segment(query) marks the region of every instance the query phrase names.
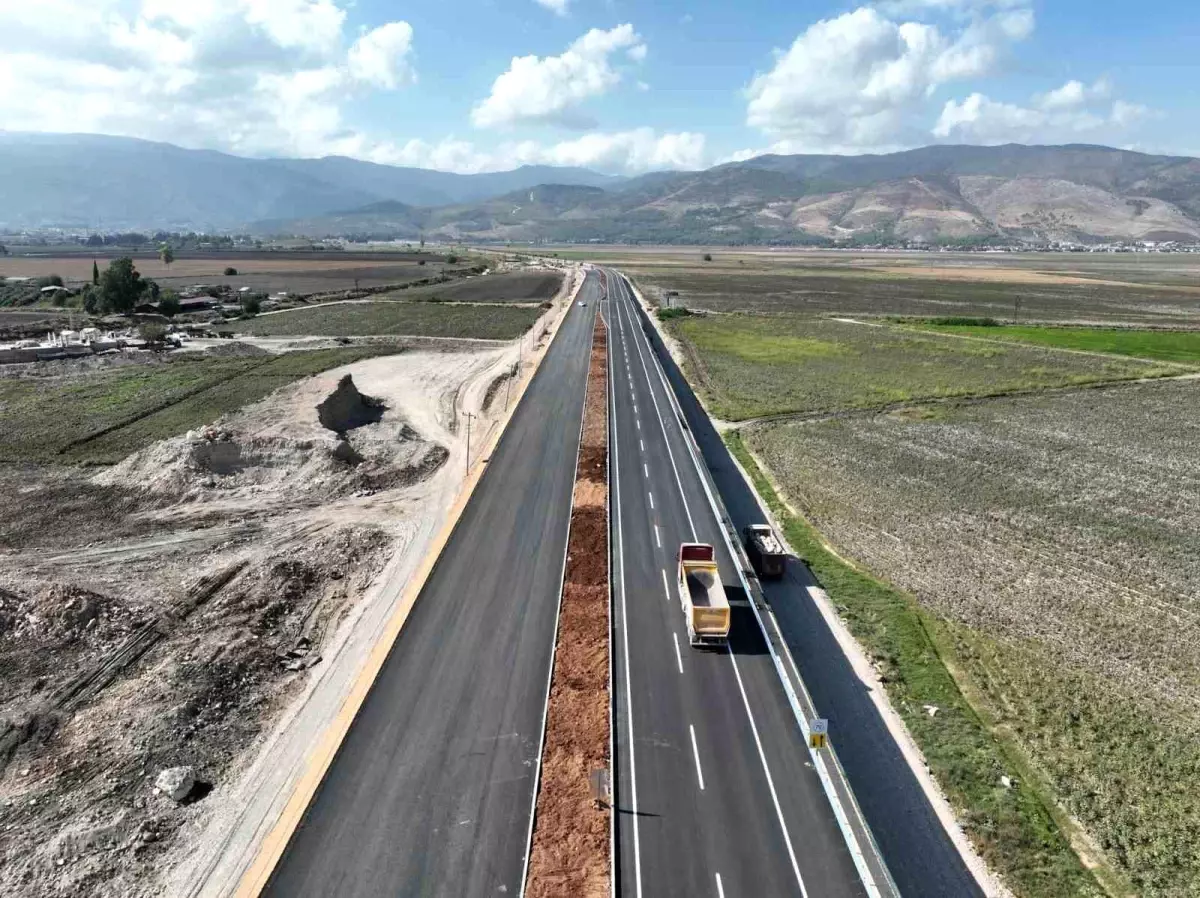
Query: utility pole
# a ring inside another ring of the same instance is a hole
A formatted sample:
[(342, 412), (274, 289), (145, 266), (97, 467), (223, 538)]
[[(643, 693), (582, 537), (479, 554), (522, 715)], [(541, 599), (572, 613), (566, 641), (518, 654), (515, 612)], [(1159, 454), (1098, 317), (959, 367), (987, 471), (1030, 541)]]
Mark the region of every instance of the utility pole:
[(466, 449), (465, 476), (469, 474), (470, 466), (470, 444), (471, 422), (476, 415), (469, 412), (463, 412), (467, 420), (467, 440)]
[(509, 407), (509, 397), (510, 397), (512, 381), (516, 378), (519, 367), (519, 363), (515, 363), (510, 373), (506, 387), (506, 395), (505, 410), (507, 411)]

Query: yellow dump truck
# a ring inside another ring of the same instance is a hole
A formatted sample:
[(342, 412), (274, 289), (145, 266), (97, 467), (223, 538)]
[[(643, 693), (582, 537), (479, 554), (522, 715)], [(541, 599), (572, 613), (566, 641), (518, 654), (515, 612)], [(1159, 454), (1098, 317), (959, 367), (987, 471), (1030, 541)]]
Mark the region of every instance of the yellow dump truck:
[(726, 645), (730, 628), (730, 609), (721, 581), (713, 545), (697, 543), (682, 543), (679, 550), (678, 586), (681, 604), (685, 615), (689, 640), (691, 646)]

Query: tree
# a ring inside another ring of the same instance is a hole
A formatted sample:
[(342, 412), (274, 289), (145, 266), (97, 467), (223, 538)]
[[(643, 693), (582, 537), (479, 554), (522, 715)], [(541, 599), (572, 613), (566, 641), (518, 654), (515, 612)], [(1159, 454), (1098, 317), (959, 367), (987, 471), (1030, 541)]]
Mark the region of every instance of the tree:
[(711, 262), (713, 257), (710, 253), (705, 253), (703, 256), (703, 261), (707, 262)]
[(234, 267), (226, 267), (224, 270), (224, 276), (233, 277), (238, 275), (238, 270)]
[(94, 258), (93, 262), (93, 266), (92, 281), (93, 285), (98, 285), (100, 280), (100, 275), (97, 261)]
[(164, 265), (169, 269), (170, 264), (174, 261), (174, 254), (172, 248), (167, 244), (163, 244), (159, 249), (159, 256)]
[(168, 317), (173, 317), (181, 311), (181, 304), (178, 295), (170, 289), (162, 291), (158, 303), (159, 312)]
[(0, 243), (0, 256), (6, 256), (9, 254), (6, 246)]
[(105, 271), (100, 276), (99, 293), (99, 308), (106, 313), (128, 314), (135, 307), (147, 288), (146, 283), (134, 266), (133, 260), (129, 257), (121, 257), (111, 262)]
[(89, 314), (95, 314), (99, 311), (101, 298), (101, 294), (98, 288), (91, 286), (85, 286), (82, 295), (82, 304), (85, 312)]
[(447, 255), (446, 262), (449, 264), (456, 264), (459, 260), (457, 255), (453, 254)]
[(165, 341), (167, 334), (167, 328), (160, 323), (147, 321), (142, 323), (139, 327), (139, 336), (150, 348), (160, 348)]
[(241, 303), (243, 314), (247, 317), (254, 317), (261, 311), (261, 298), (256, 294), (247, 294), (242, 297)]

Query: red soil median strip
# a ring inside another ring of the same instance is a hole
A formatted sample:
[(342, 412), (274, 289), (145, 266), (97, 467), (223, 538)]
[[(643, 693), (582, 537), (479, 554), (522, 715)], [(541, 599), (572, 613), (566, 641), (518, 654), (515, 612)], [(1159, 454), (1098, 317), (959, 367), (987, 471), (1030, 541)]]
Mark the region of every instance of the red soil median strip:
[(594, 771), (609, 767), (608, 623), (607, 418), (607, 333), (602, 321), (596, 320), (590, 366), (559, 624), (526, 893), (529, 898), (606, 898), (610, 893), (609, 808), (597, 806), (588, 779)]

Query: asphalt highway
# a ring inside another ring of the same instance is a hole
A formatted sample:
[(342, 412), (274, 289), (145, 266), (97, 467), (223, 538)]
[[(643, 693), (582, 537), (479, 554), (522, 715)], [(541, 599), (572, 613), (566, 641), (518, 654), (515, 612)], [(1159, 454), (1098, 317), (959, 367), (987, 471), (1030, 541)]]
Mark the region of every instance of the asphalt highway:
[[(635, 303), (622, 279), (609, 273), (610, 300), (602, 304), (609, 327), (610, 377), (610, 486), (613, 585), (614, 717), (616, 724), (617, 862), (619, 893), (625, 896), (804, 896), (808, 898), (845, 898), (867, 894), (743, 590), (689, 451)], [(714, 544), (733, 611), (729, 650), (691, 649), (675, 585), (676, 553), (683, 540)]]
[(573, 305), (529, 387), (379, 675), (263, 893), (281, 898), (450, 895), (465, 896), (519, 895), (521, 889), (568, 530), (593, 321), (598, 308), (599, 278), (589, 275), (579, 296), (588, 306)]
[[(899, 893), (912, 898), (982, 898), (983, 894), (938, 819), (869, 694), (869, 687), (856, 675), (808, 590), (818, 585), (804, 564), (790, 558), (783, 580), (762, 582), (763, 590), (810, 695), (830, 724), (830, 732), (848, 782)], [(763, 522), (764, 514), (706, 413), (640, 308), (642, 330), (664, 370), (725, 509), (738, 533), (747, 524)]]

